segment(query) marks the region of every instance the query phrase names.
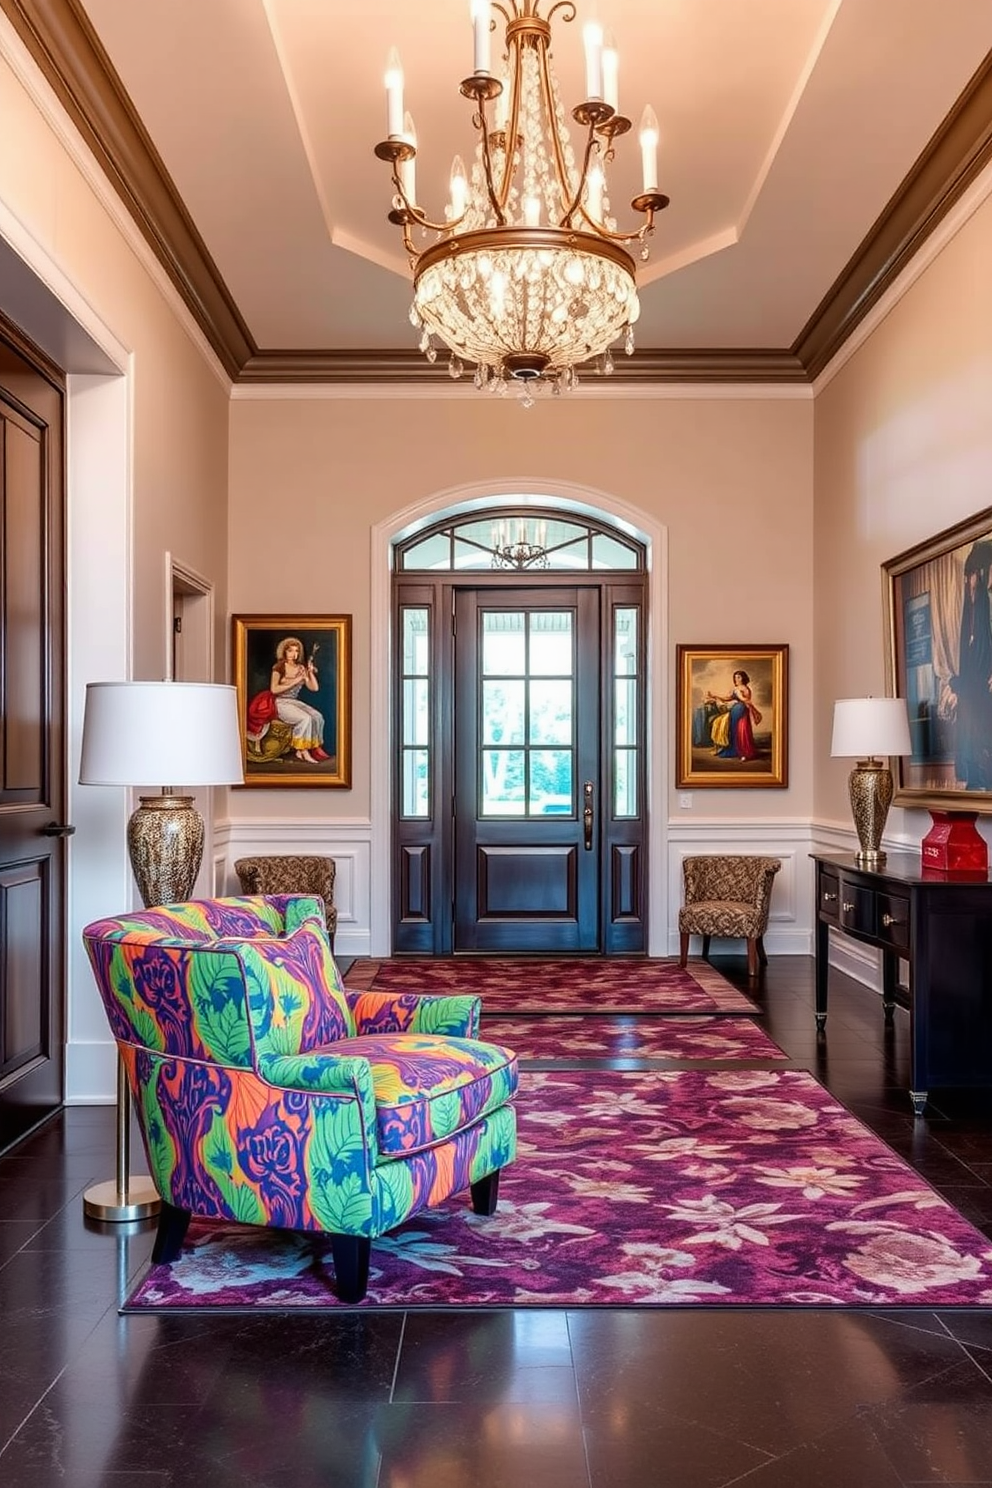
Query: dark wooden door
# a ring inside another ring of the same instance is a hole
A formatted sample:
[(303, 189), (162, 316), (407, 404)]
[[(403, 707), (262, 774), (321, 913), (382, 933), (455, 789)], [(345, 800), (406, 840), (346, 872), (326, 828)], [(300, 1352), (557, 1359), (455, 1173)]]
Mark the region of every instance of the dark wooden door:
[(600, 632), (598, 587), (466, 589), (457, 593), (455, 605), (454, 716), (455, 762), (454, 832), (455, 838), (454, 951), (597, 952), (601, 947), (599, 814), (601, 809)]
[(0, 338), (0, 520), (3, 524), (0, 563), (0, 1006), (0, 1148), (8, 1145), (61, 1104), (64, 1096), (64, 939), (65, 829), (64, 656), (63, 391), (55, 369), (43, 369)]

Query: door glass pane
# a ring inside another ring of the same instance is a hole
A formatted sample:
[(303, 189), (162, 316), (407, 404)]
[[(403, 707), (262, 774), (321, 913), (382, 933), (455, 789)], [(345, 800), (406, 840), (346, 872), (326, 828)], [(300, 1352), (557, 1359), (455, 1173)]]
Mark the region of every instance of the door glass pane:
[(524, 725), (525, 685), (524, 680), (486, 680), (482, 686), (482, 744), (487, 745), (521, 745), (525, 742)]
[(403, 643), (403, 676), (428, 676), (428, 643), (429, 639), (428, 614), (426, 607), (404, 607), (402, 623)]
[(404, 606), (401, 611), (402, 657), (400, 740), (400, 815), (405, 818), (427, 818), (430, 813), (430, 719), (431, 697), (428, 675), (430, 644), (430, 610), (425, 606)]
[(416, 678), (403, 681), (403, 744), (427, 746), (429, 738), (429, 684), (427, 679)]
[(574, 816), (572, 796), (572, 750), (548, 750), (534, 749), (529, 752), (530, 776), (530, 790), (529, 815), (565, 814)]
[(429, 814), (428, 753), (427, 749), (403, 749), (402, 754), (402, 815), (407, 818), (427, 818)]
[(525, 813), (525, 779), (524, 766), (525, 754), (523, 750), (503, 750), (487, 749), (482, 751), (482, 791), (481, 814), (496, 816), (519, 816)]
[(636, 703), (637, 695), (635, 678), (618, 678), (615, 682), (615, 744), (633, 746), (636, 742), (637, 714)]
[(572, 723), (573, 707), (573, 684), (569, 681), (551, 681), (542, 679), (528, 684), (530, 703), (530, 717), (529, 742), (534, 745), (562, 744), (571, 745), (573, 741)]
[(614, 752), (614, 768), (615, 786), (614, 815), (618, 818), (631, 818), (637, 816), (637, 792), (636, 751), (631, 749), (619, 749)]
[(482, 675), (523, 676), (526, 670), (525, 614), (517, 612), (486, 612), (483, 617), (483, 640)]
[(407, 549), (402, 556), (402, 569), (407, 570), (437, 570), (446, 571), (450, 568), (451, 554), (451, 540), (448, 533), (436, 533)]
[(638, 565), (638, 556), (637, 552), (618, 540), (605, 534), (593, 534), (592, 544), (593, 555), (592, 564), (593, 569), (636, 569)]
[(571, 611), (558, 612), (539, 612), (531, 614), (530, 675), (535, 676), (557, 676), (571, 677), (573, 673), (572, 618)]
[(613, 757), (614, 769), (613, 810), (616, 818), (629, 818), (638, 816), (638, 738), (641, 689), (642, 683), (638, 671), (638, 636), (639, 610), (635, 607), (616, 607), (614, 611), (614, 744)]

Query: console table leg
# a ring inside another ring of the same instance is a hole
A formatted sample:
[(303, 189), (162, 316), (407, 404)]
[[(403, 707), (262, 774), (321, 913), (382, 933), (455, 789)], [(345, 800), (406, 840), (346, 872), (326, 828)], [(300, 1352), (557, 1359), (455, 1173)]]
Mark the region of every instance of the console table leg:
[(896, 993), (898, 982), (898, 957), (894, 954), (887, 951), (882, 951), (882, 996), (884, 1019), (886, 1024), (892, 1024), (894, 1020), (894, 1013), (896, 1005)]
[(923, 1117), (928, 1097), (928, 1091), (920, 1091), (910, 1090), (909, 1093), (913, 1108), (914, 1116)]

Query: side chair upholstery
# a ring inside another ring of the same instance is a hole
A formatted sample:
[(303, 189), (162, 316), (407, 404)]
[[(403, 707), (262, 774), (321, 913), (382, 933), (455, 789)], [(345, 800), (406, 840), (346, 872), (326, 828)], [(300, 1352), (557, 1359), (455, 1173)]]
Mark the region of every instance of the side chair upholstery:
[(477, 1214), (495, 1211), (499, 1171), (515, 1157), (517, 1061), (511, 1050), (478, 1040), (479, 998), (349, 990), (344, 987), (331, 954), (320, 900), (303, 896), (264, 896), (195, 901), (93, 922), (83, 932), (86, 950), (126, 1069), (152, 1178), (163, 1203), (152, 1259), (166, 1264), (178, 1256), (191, 1216), (329, 1234), (338, 1294), (353, 1302), (366, 1294), (372, 1240), (421, 1210), (468, 1188)]
[(711, 855), (686, 857), (683, 861), (684, 903), (679, 913), (680, 965), (685, 967), (689, 953), (690, 935), (697, 934), (702, 937), (702, 956), (708, 957), (711, 937), (745, 938), (747, 945), (749, 978), (758, 977), (760, 965), (768, 964), (762, 941), (768, 921), (773, 880), (782, 865), (779, 859), (760, 856)]
[(338, 914), (334, 901), (336, 863), (332, 857), (311, 855), (260, 855), (240, 858), (233, 864), (243, 895), (297, 895), (316, 896), (322, 898), (331, 948), (333, 953)]

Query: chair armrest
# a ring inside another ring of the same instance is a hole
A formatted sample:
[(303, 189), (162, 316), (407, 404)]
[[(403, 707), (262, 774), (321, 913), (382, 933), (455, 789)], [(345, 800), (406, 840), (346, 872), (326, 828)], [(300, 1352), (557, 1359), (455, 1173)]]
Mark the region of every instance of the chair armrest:
[(357, 1035), (398, 1032), (407, 1032), (428, 1035), (478, 1038), (482, 999), (471, 995), (431, 996), (408, 992), (397, 993), (354, 990), (346, 989), (346, 999), (355, 1019)]
[(256, 1056), (255, 1069), (258, 1076), (272, 1087), (318, 1097), (335, 1096), (355, 1102), (360, 1115), (365, 1146), (373, 1166), (379, 1153), (376, 1132), (376, 1108), (373, 1078), (369, 1061), (360, 1055), (337, 1055), (321, 1051), (299, 1054), (261, 1053)]

